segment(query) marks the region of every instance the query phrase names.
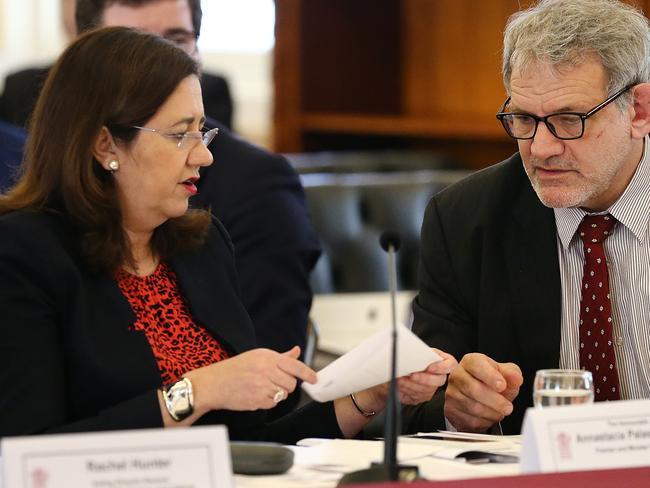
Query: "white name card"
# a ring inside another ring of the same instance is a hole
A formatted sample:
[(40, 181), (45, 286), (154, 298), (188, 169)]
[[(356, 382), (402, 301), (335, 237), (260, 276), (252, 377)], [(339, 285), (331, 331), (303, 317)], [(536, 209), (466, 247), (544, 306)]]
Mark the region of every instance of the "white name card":
[(233, 488), (232, 471), (227, 431), (223, 426), (141, 430), (100, 433), (93, 433), (4, 438), (1, 445), (5, 487), (18, 488), (178, 488)]
[(525, 473), (540, 472), (573, 471), (582, 470), (650, 466), (650, 400), (631, 400), (629, 401), (601, 402), (592, 404), (564, 406), (540, 409), (530, 408), (526, 412), (522, 433), (521, 471)]

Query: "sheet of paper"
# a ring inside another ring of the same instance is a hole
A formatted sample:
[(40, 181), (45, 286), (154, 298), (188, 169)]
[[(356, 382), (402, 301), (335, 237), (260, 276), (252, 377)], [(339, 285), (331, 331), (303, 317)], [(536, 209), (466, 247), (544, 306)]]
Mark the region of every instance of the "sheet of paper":
[[(384, 450), (384, 443), (380, 441), (345, 439), (331, 439), (308, 448), (309, 457), (302, 458), (303, 464), (314, 466), (328, 466), (332, 469), (343, 473), (353, 469), (361, 469), (367, 467), (373, 462), (383, 462)], [(440, 450), (439, 446), (432, 444), (404, 442), (400, 437), (397, 448), (397, 460), (404, 463), (433, 454)]]
[(472, 463), (479, 462), (518, 463), (520, 458), (520, 450), (511, 445), (496, 444), (492, 445), (484, 445), (471, 447), (466, 445), (461, 447), (452, 447), (440, 450), (434, 454), (434, 457)]
[[(302, 388), (315, 400), (321, 402), (330, 401), (373, 386), (386, 382), (390, 379), (390, 372), (392, 341), (392, 329), (389, 327), (369, 337), (346, 354), (340, 357), (318, 372), (318, 382), (312, 385), (303, 382)], [(397, 377), (402, 376), (425, 369), (429, 364), (443, 359), (407, 328), (402, 325), (397, 326)]]
[(439, 430), (436, 432), (419, 432), (411, 437), (420, 437), (425, 438), (430, 437), (435, 438), (474, 441), (509, 441), (519, 443), (521, 442), (521, 435), (495, 435), (464, 432), (457, 432), (445, 430)]
[[(516, 463), (496, 463), (474, 464), (447, 460), (435, 457), (426, 457), (417, 461), (420, 471), (420, 476), (425, 479), (443, 481), (443, 480), (474, 479), (478, 478), (510, 476), (519, 474), (519, 465)], [(480, 486), (480, 484), (476, 483), (474, 484)]]
[(448, 438), (442, 439), (433, 439), (420, 436), (402, 436), (399, 443), (411, 443), (426, 446), (431, 450), (431, 456), (438, 458), (472, 463), (479, 462), (518, 463), (522, 445), (519, 442), (501, 438), (503, 439), (497, 441), (485, 440), (479, 441)]

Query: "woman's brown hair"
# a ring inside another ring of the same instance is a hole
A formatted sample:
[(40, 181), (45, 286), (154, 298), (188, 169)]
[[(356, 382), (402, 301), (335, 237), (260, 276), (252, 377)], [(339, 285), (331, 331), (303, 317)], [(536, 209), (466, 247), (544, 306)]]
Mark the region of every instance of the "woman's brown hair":
[[(134, 264), (128, 240), (122, 227), (121, 214), (113, 178), (92, 155), (93, 145), (103, 126), (107, 127), (115, 139), (129, 145), (138, 131), (129, 127), (136, 125), (143, 126), (156, 113), (182, 80), (191, 75), (199, 76), (199, 66), (187, 53), (160, 37), (124, 27), (110, 27), (91, 31), (81, 36), (66, 49), (50, 72), (36, 105), (29, 127), (29, 135), (19, 181), (7, 194), (0, 196), (0, 215), (15, 210), (40, 210), (63, 214), (79, 229), (84, 257), (91, 266), (113, 270), (125, 263)], [(164, 259), (199, 246), (205, 238), (211, 217), (207, 211), (191, 210), (183, 216), (169, 220), (155, 230), (152, 242), (153, 252)]]

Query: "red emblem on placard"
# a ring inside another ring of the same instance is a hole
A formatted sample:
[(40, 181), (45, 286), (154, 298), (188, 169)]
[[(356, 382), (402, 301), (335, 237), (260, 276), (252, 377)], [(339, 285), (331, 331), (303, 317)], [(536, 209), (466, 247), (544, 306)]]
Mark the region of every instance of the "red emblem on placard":
[(31, 475), (32, 481), (32, 485), (31, 483), (32, 488), (47, 488), (48, 481), (49, 477), (49, 473), (45, 470), (41, 468), (37, 468), (32, 471)]
[(558, 449), (560, 459), (565, 460), (572, 460), (571, 443), (571, 436), (563, 432), (559, 433), (556, 438), (557, 439)]

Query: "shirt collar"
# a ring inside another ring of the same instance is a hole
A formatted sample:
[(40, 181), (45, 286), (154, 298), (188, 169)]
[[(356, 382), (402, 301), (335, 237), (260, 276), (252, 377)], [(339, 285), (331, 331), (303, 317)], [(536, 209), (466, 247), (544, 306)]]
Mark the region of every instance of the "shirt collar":
[[(650, 163), (648, 159), (650, 137), (646, 135), (644, 142), (643, 155), (633, 177), (624, 192), (619, 198), (607, 211), (597, 213), (603, 214), (609, 213), (632, 232), (641, 243), (646, 236), (650, 217)], [(554, 212), (558, 236), (565, 250), (567, 250), (581, 221), (589, 213), (578, 207), (555, 208)]]

